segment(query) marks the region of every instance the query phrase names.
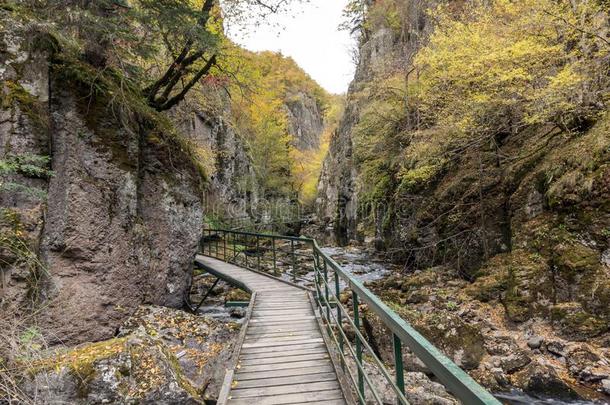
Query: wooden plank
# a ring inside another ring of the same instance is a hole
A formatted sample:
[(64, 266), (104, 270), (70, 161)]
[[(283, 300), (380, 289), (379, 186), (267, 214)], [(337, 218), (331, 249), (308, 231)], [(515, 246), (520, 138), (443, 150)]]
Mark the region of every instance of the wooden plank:
[(308, 349), (313, 349), (321, 347), (327, 347), (322, 343), (312, 343), (305, 345), (290, 345), (274, 346), (270, 346), (251, 348), (244, 348), (242, 351), (243, 354), (249, 354), (270, 352), (281, 351), (295, 350)]
[(305, 317), (300, 317), (296, 319), (289, 319), (291, 318), (283, 319), (256, 319), (251, 320), (251, 326), (258, 326), (284, 324), (312, 324), (316, 324), (315, 320), (315, 316), (303, 316)]
[[(230, 399), (228, 404), (233, 405), (268, 405), (291, 404), (300, 404), (310, 402), (314, 402), (326, 404), (333, 404), (329, 401), (334, 401), (341, 400), (343, 397), (341, 391), (336, 389), (334, 390), (327, 390), (307, 393), (305, 394), (291, 394), (271, 396), (257, 398), (255, 403), (251, 398), (247, 398), (239, 399), (241, 398)], [(345, 404), (345, 402), (338, 402), (341, 404)]]
[(249, 343), (254, 343), (257, 341), (280, 341), (297, 340), (318, 339), (323, 338), (318, 331), (312, 330), (308, 332), (304, 332), (298, 331), (295, 333), (289, 333), (270, 335), (272, 336), (261, 334), (247, 334)]
[(227, 370), (224, 379), (218, 398), (218, 404), (223, 405), (227, 403), (230, 394), (232, 381), (234, 376), (234, 370)]
[(306, 297), (276, 297), (278, 298), (266, 296), (262, 295), (257, 301), (257, 304), (266, 305), (273, 305), (302, 304), (306, 303)]
[(302, 308), (294, 308), (286, 309), (288, 308), (266, 309), (262, 309), (256, 306), (253, 312), (253, 315), (258, 316), (281, 316), (304, 315), (314, 315), (313, 309), (304, 307)]
[(320, 337), (318, 338), (301, 340), (287, 341), (257, 342), (249, 343), (248, 340), (242, 345), (243, 349), (258, 348), (267, 347), (282, 346), (305, 345), (315, 343), (317, 344), (324, 343), (323, 339)]
[(264, 396), (303, 393), (310, 393), (318, 391), (333, 390), (338, 390), (340, 385), (335, 381), (329, 381), (325, 382), (307, 383), (289, 385), (287, 386), (264, 387), (258, 388), (246, 388), (242, 389), (238, 388), (231, 391), (231, 398), (243, 398), (262, 397)]
[(319, 332), (315, 325), (303, 326), (302, 328), (298, 327), (294, 328), (289, 326), (275, 325), (277, 326), (257, 327), (252, 329), (248, 328), (247, 334), (250, 336), (268, 335), (270, 334), (274, 335), (289, 334), (295, 335), (302, 334), (314, 334), (314, 332), (318, 336)]
[(291, 337), (299, 337), (303, 338), (318, 337), (320, 336), (319, 332), (315, 329), (311, 329), (309, 330), (285, 331), (274, 332), (268, 333), (247, 333), (248, 339), (264, 339), (268, 338)]
[(283, 323), (277, 324), (269, 324), (265, 325), (261, 324), (256, 326), (251, 326), (247, 329), (249, 334), (257, 334), (266, 333), (291, 332), (308, 331), (317, 330), (317, 324), (313, 322), (308, 323), (296, 324)]
[(323, 373), (293, 376), (270, 378), (266, 378), (254, 380), (247, 380), (243, 381), (238, 379), (234, 379), (233, 385), (233, 390), (239, 389), (252, 388), (273, 387), (277, 386), (290, 385), (319, 382), (336, 381), (337, 378), (334, 372), (330, 373)]
[(325, 346), (319, 346), (321, 347), (307, 349), (280, 351), (273, 351), (257, 353), (245, 353), (240, 357), (242, 360), (259, 359), (290, 356), (301, 355), (314, 354), (323, 353), (327, 353), (327, 350)]
[(258, 336), (248, 336), (246, 342), (250, 344), (257, 343), (284, 343), (296, 341), (305, 341), (313, 339), (322, 339), (319, 334), (312, 334), (307, 336), (295, 336), (265, 337), (265, 338)]
[(288, 356), (277, 358), (253, 359), (240, 359), (239, 363), (241, 366), (254, 365), (280, 364), (283, 363), (293, 363), (302, 361), (315, 360), (321, 360), (330, 358), (328, 353), (320, 353), (316, 354), (302, 355), (292, 356)]
[(300, 311), (304, 310), (307, 311), (313, 311), (310, 305), (291, 305), (283, 304), (285, 305), (267, 306), (261, 304), (255, 306), (257, 311), (263, 312), (277, 311), (281, 312)]
[(266, 378), (284, 377), (313, 374), (335, 372), (333, 365), (327, 364), (329, 365), (290, 369), (266, 371), (250, 372), (239, 372), (235, 374), (235, 378), (241, 381)]
[(275, 321), (281, 321), (290, 320), (291, 317), (293, 321), (305, 320), (309, 320), (316, 319), (315, 314), (311, 311), (308, 313), (303, 310), (300, 314), (288, 315), (283, 315), (280, 313), (273, 315), (257, 316), (260, 323), (264, 320)]
[(253, 318), (258, 319), (266, 319), (275, 320), (284, 318), (289, 319), (291, 316), (293, 319), (297, 319), (305, 317), (311, 317), (315, 318), (315, 315), (312, 310), (301, 310), (286, 312), (275, 312), (277, 311), (263, 312), (257, 311), (255, 310), (252, 315)]
[(323, 366), (332, 365), (329, 359), (318, 359), (314, 360), (297, 361), (290, 363), (282, 363), (255, 365), (237, 365), (237, 372), (259, 372), (263, 371), (284, 370), (299, 368), (312, 367), (319, 367)]

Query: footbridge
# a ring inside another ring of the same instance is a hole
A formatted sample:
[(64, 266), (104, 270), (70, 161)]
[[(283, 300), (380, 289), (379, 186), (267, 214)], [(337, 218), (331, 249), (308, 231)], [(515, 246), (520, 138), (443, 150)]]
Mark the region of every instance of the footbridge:
[[(200, 244), (200, 254), (196, 257), (195, 265), (216, 277), (250, 293), (251, 297), (245, 321), (219, 397), (219, 405), (230, 404), (408, 404), (408, 389), (405, 385), (405, 354), (417, 356), (449, 393), (464, 404), (500, 404), (500, 402), (441, 352), (362, 284), (356, 277), (344, 269), (320, 248), (314, 239), (244, 232), (221, 229), (206, 229)], [(381, 332), (373, 344), (370, 338), (371, 324)]]

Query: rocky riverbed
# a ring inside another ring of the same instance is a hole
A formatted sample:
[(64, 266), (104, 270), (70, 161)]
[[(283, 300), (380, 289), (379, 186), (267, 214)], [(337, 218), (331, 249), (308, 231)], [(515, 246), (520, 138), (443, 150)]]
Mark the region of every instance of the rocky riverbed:
[[(519, 389), (532, 396), (568, 402), (578, 400), (594, 400), (604, 403), (608, 402), (607, 384), (610, 373), (609, 351), (604, 341), (575, 342), (558, 336), (551, 325), (543, 319), (534, 319), (518, 324), (508, 321), (504, 315), (504, 309), (500, 304), (484, 303), (474, 300), (469, 296), (467, 283), (443, 276), (444, 271), (432, 269), (427, 271), (406, 276), (392, 276), (370, 286), (404, 318), (411, 322), (416, 328), (483, 385), (495, 392), (501, 392)], [(414, 360), (412, 366), (426, 373), (422, 364)], [(379, 340), (384, 341), (383, 330), (379, 327)], [(388, 346), (380, 343), (380, 347)]]
[[(511, 404), (610, 404), (610, 338), (608, 334), (584, 341), (570, 340), (557, 332), (557, 327), (547, 320), (535, 318), (517, 324), (506, 317), (503, 304), (480, 301), (472, 297), (477, 293), (477, 286), (461, 279), (447, 268), (437, 267), (423, 271), (407, 272), (400, 267), (385, 262), (361, 247), (343, 248), (327, 248), (326, 252), (351, 273), (362, 281), (398, 313), (478, 381), (497, 395), (503, 402)], [(393, 361), (391, 336), (374, 314), (364, 309), (364, 323), (371, 326), (364, 329), (370, 342), (390, 365)], [(408, 372), (430, 375), (429, 371), (412, 353), (404, 353)], [(347, 294), (341, 298), (349, 306), (351, 300)]]

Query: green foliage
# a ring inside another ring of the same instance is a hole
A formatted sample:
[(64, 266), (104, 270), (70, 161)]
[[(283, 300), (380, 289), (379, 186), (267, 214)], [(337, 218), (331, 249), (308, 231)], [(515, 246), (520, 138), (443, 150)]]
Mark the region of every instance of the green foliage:
[[(327, 93), (300, 68), (291, 58), (270, 52), (253, 53), (234, 47), (231, 52), (232, 56), (220, 64), (220, 70), (234, 73), (237, 83), (229, 83), (228, 90), (232, 97), (232, 114), (235, 127), (248, 143), (256, 172), (257, 182), (261, 187), (262, 195), (267, 198), (284, 198), (295, 199), (306, 183), (311, 188), (311, 178), (318, 175), (322, 160), (320, 151), (305, 152), (295, 150), (295, 141), (289, 131), (289, 125), (286, 105), (303, 94), (314, 98), (320, 111), (326, 111), (331, 104), (332, 100)], [(224, 100), (220, 97), (216, 102), (223, 106)]]
[(433, 12), (439, 22), (427, 45), (417, 54), (415, 66), (419, 73), (418, 89), (414, 96), (420, 99), (422, 112), (437, 124), (457, 127), (461, 132), (482, 134), (511, 133), (526, 125), (552, 123), (568, 128), (573, 119), (594, 117), (604, 101), (604, 94), (609, 85), (608, 68), (609, 43), (594, 33), (603, 32), (604, 19), (601, 7), (592, 0), (569, 1), (495, 0), (488, 3), (471, 3), (458, 15), (448, 7), (440, 7)]
[(49, 157), (29, 154), (23, 155), (9, 155), (0, 160), (0, 192), (3, 191), (26, 194), (43, 200), (46, 196), (46, 192), (38, 188), (31, 187), (26, 185), (13, 179), (15, 175), (21, 175), (30, 178), (48, 179), (53, 173), (48, 169), (49, 163)]
[(40, 302), (41, 284), (48, 274), (45, 266), (39, 259), (33, 246), (33, 242), (29, 239), (24, 226), (18, 213), (8, 208), (0, 208), (0, 251), (2, 254), (0, 260), (0, 271), (9, 266), (22, 267), (26, 269), (27, 275), (28, 297), (32, 305), (36, 305)]
[[(359, 116), (352, 135), (355, 156), (360, 172), (360, 202), (391, 201), (428, 189), (450, 164), (459, 160), (466, 150), (494, 145), (495, 139), (518, 133), (528, 127), (550, 125), (569, 131), (598, 119), (606, 105), (609, 86), (610, 45), (604, 37), (606, 19), (602, 4), (593, 0), (565, 1), (496, 0), (488, 2), (469, 2), (463, 5), (447, 4), (428, 10), (427, 22), (436, 24), (429, 38), (410, 60), (389, 53), (372, 67), (372, 78), (362, 85), (357, 96), (360, 103)], [(404, 40), (404, 31), (412, 19), (405, 2), (389, 0), (377, 2), (365, 9), (363, 29), (371, 32), (390, 28), (398, 40)]]

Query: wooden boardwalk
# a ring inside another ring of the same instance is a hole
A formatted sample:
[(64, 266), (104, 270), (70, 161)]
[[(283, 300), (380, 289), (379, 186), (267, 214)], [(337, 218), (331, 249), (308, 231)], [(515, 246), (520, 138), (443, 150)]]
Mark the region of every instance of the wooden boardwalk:
[[(244, 287), (255, 294), (254, 303), (250, 318), (245, 325), (245, 336), (238, 350), (238, 355), (235, 368), (228, 373), (230, 386), (225, 387), (225, 396), (228, 404), (240, 405), (303, 404), (346, 404), (340, 385), (321, 332), (308, 292), (280, 281), (219, 260), (203, 256), (197, 256), (196, 263), (211, 273), (230, 282)], [(224, 400), (221, 392), (221, 405)]]

